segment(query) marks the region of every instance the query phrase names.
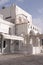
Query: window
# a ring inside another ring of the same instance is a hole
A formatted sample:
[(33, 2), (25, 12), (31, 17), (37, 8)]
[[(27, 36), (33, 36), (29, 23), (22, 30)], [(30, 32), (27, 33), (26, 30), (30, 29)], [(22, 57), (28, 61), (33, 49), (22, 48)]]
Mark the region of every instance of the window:
[(0, 49), (1, 47), (2, 39), (2, 35), (0, 33)]
[(16, 44), (17, 45), (19, 45), (18, 41)]
[(11, 28), (9, 28), (9, 33), (11, 36)]
[(29, 24), (29, 21), (28, 22)]
[(34, 30), (34, 27), (33, 28)]
[(32, 29), (32, 26), (29, 27)]
[(8, 17), (4, 18), (7, 19), (11, 18), (11, 16), (10, 16)]
[(21, 21), (21, 17), (19, 17), (19, 21)]
[(42, 40), (42, 46), (43, 44), (43, 38)]
[(6, 41), (4, 41), (3, 45), (3, 49), (4, 47), (5, 49)]

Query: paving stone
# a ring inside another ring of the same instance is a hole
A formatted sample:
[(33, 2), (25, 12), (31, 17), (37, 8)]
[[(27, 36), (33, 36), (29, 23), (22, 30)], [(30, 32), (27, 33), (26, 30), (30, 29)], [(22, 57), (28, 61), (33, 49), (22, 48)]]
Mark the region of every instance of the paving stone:
[(0, 55), (0, 65), (43, 65), (43, 55), (33, 55), (29, 56), (17, 55)]

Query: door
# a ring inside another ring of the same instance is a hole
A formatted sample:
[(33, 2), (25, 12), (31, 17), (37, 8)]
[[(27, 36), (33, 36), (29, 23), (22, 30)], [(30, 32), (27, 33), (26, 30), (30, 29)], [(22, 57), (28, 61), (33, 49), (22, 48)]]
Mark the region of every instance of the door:
[(41, 53), (43, 53), (43, 39), (41, 39), (41, 45), (40, 43), (41, 49)]
[(18, 51), (19, 49), (19, 41), (16, 40), (15, 46), (15, 50)]
[(2, 51), (2, 35), (0, 35), (0, 54)]
[(15, 40), (15, 44), (14, 51), (17, 53), (19, 53), (19, 41), (17, 40)]

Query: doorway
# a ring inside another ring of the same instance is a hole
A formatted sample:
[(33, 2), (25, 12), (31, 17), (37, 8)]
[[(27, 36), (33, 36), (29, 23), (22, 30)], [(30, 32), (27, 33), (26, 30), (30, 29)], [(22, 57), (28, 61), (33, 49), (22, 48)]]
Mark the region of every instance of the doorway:
[(0, 35), (0, 54), (2, 51), (2, 35)]
[(43, 39), (41, 39), (41, 45), (40, 43), (41, 49), (41, 53), (43, 53)]
[(19, 53), (19, 41), (17, 40), (15, 40), (15, 44), (14, 49), (15, 53)]

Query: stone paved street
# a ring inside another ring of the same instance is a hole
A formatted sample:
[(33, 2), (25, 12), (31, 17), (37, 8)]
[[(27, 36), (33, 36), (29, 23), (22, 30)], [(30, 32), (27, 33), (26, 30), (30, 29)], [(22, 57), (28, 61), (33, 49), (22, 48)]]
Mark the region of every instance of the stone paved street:
[(12, 54), (14, 55), (0, 55), (0, 65), (43, 65), (43, 54), (39, 55), (32, 55), (28, 56), (20, 55), (16, 55)]

